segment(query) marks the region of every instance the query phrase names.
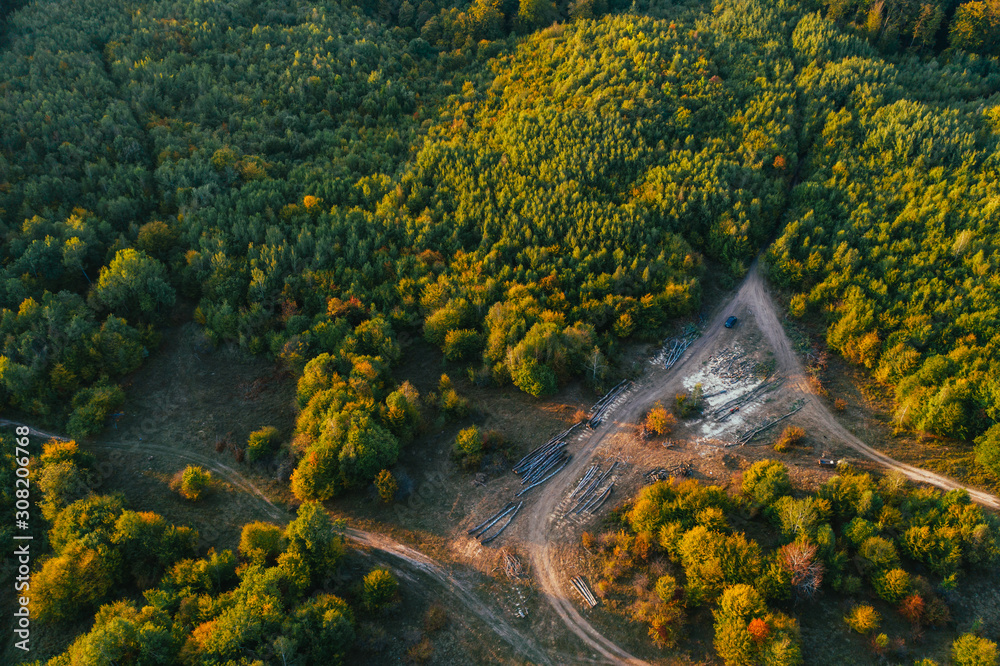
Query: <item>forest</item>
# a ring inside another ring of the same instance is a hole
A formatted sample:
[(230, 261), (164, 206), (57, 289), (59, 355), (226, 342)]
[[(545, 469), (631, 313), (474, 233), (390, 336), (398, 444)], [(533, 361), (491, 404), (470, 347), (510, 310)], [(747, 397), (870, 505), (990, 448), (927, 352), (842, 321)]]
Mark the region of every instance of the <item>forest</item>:
[[(960, 580), (996, 566), (1000, 536), (997, 519), (972, 503), (964, 491), (939, 492), (933, 489), (911, 487), (898, 472), (876, 479), (845, 464), (813, 493), (794, 488), (784, 463), (762, 459), (721, 486), (674, 478), (645, 486), (634, 500), (617, 510), (618, 524), (596, 536), (585, 531), (582, 544), (591, 555), (596, 594), (630, 621), (644, 624), (654, 644), (669, 649), (681, 642), (690, 624), (712, 620), (714, 650), (727, 666), (742, 664), (792, 665), (810, 662), (797, 617), (830, 600), (819, 597), (832, 593), (850, 600), (842, 623), (871, 659), (884, 663), (936, 664), (920, 645), (952, 620), (949, 605), (957, 602)], [(971, 632), (956, 638), (951, 650), (952, 663), (960, 665), (996, 663), (996, 644)], [(815, 658), (819, 638), (814, 634), (809, 645)]]
[[(896, 425), (972, 447), (981, 468), (1000, 479), (1000, 395), (998, 209), (1000, 4), (992, 0), (795, 0), (673, 4), (595, 0), (447, 0), (308, 3), (298, 0), (128, 0), (35, 1), (4, 4), (0, 22), (0, 412), (86, 440), (99, 434), (125, 402), (128, 378), (159, 348), (164, 331), (193, 319), (217, 347), (233, 346), (284, 364), (296, 377), (298, 418), (289, 449), (297, 462), (289, 487), (304, 506), (368, 487), (434, 419), (459, 419), (470, 409), (446, 377), (424, 396), (393, 374), (415, 338), (423, 338), (477, 387), (513, 387), (531, 396), (546, 396), (577, 380), (599, 393), (621, 379), (614, 363), (631, 343), (659, 340), (676, 321), (702, 313), (704, 286), (732, 287), (760, 254), (792, 317), (820, 326), (828, 345), (892, 390)], [(252, 630), (260, 654), (305, 650), (294, 622), (285, 627), (277, 615), (330, 624), (330, 644), (350, 649), (352, 607), (332, 592), (318, 596), (304, 559), (337, 556), (336, 526), (319, 525), (330, 552), (306, 554), (293, 535), (263, 525), (250, 532), (266, 555), (197, 552), (193, 534), (112, 496), (66, 493), (92, 462), (76, 447), (52, 445), (39, 462), (50, 482), (41, 506), (51, 555), (38, 574), (54, 586), (86, 570), (94, 585), (48, 601), (51, 623), (97, 613), (95, 627), (53, 663), (72, 663), (112, 630), (159, 637), (172, 659), (225, 664), (226, 639), (216, 629), (277, 594), (280, 612)], [(97, 553), (125, 553), (139, 541), (155, 545), (139, 580)], [(794, 626), (773, 613), (774, 640), (793, 651)], [(124, 581), (146, 596), (145, 605), (108, 596)], [(827, 572), (836, 572), (837, 549), (817, 543)], [(769, 591), (745, 602), (765, 615)], [(263, 440), (254, 457), (273, 455), (272, 442)], [(946, 581), (964, 561), (935, 573)], [(195, 644), (176, 638), (195, 626)]]

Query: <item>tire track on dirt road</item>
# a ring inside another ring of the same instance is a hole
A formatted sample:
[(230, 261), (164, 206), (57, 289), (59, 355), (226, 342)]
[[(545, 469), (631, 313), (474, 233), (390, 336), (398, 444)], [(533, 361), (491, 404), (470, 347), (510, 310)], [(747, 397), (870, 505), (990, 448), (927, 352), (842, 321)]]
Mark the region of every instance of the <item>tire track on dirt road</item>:
[[(683, 369), (690, 360), (720, 345), (720, 338), (727, 330), (723, 324), (730, 314), (748, 310), (774, 352), (777, 364), (789, 383), (805, 395), (813, 394), (804, 369), (778, 317), (774, 303), (764, 282), (759, 262), (755, 260), (735, 296), (718, 308), (704, 332), (673, 367), (667, 370), (657, 366), (639, 381), (634, 394), (618, 411), (615, 420), (609, 420), (589, 437), (575, 454), (566, 471), (545, 486), (530, 516), (527, 543), (533, 567), (543, 592), (562, 621), (588, 646), (612, 663), (646, 664), (604, 636), (581, 615), (562, 586), (561, 572), (553, 562), (551, 552), (552, 527), (560, 503), (600, 448), (616, 435), (628, 432), (654, 403), (680, 384)], [(835, 437), (865, 457), (900, 472), (910, 479), (946, 490), (965, 489), (972, 500), (989, 508), (1000, 509), (1000, 499), (988, 493), (972, 488), (941, 475), (900, 462), (868, 446), (844, 427), (824, 404), (814, 396), (802, 410)]]
[[(972, 488), (945, 476), (898, 461), (868, 445), (848, 430), (819, 399), (813, 399), (803, 408), (804, 416), (810, 416), (817, 421), (832, 435), (865, 457), (890, 469), (898, 471), (914, 481), (931, 485), (947, 491), (957, 489), (967, 490), (972, 500), (991, 509), (1000, 510), (1000, 499), (989, 493)], [(814, 393), (808, 383), (805, 368), (798, 356), (793, 350), (791, 342), (778, 318), (775, 306), (763, 280), (759, 265), (755, 261), (745, 284), (748, 291), (748, 302), (753, 304), (753, 312), (759, 327), (774, 351), (779, 367), (789, 383), (806, 395)]]
[[(452, 600), (467, 608), (491, 630), (512, 647), (519, 656), (532, 659), (534, 663), (551, 664), (549, 656), (533, 641), (508, 623), (475, 595), (469, 588), (445, 570), (441, 564), (419, 551), (383, 535), (346, 526), (342, 531), (344, 536), (362, 546), (386, 554), (403, 565), (402, 573), (407, 580), (416, 581), (413, 573), (421, 574), (440, 586)], [(160, 455), (203, 466), (247, 495), (256, 498), (261, 507), (270, 518), (280, 524), (286, 524), (294, 517), (291, 513), (273, 503), (260, 488), (239, 471), (209, 456), (193, 451), (172, 448), (167, 446), (140, 442), (128, 444), (98, 443), (87, 444), (87, 448), (118, 452)], [(28, 427), (30, 434), (48, 439), (71, 441), (67, 437), (43, 431), (1, 418), (0, 426), (21, 426)], [(467, 620), (459, 616), (458, 621), (468, 626)]]

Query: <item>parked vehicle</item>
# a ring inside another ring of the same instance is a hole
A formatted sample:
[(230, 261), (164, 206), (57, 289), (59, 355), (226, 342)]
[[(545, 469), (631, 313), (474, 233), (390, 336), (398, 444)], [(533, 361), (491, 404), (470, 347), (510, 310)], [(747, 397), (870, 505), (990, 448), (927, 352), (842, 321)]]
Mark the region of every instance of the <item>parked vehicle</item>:
[(735, 316), (730, 316), (725, 323), (725, 328), (733, 328), (737, 323), (739, 319)]

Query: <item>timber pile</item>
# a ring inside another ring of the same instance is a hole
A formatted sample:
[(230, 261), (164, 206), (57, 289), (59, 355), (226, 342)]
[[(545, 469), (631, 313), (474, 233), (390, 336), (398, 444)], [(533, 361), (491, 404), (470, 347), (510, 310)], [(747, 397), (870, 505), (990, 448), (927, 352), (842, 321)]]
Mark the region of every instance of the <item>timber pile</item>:
[(603, 491), (597, 494), (598, 490), (612, 473), (619, 464), (616, 460), (604, 474), (597, 476), (600, 469), (599, 467), (590, 474), (591, 480), (587, 483), (581, 482), (576, 491), (571, 495), (571, 499), (580, 495), (576, 503), (567, 513), (578, 514), (586, 510), (592, 513), (610, 496), (614, 485), (614, 481)]
[(666, 369), (671, 368), (681, 357), (686, 350), (700, 334), (696, 326), (689, 324), (682, 335), (672, 338), (667, 339), (661, 348), (651, 360), (652, 363), (657, 364), (662, 363)]
[(522, 474), (539, 462), (547, 455), (551, 453), (558, 448), (565, 446), (567, 440), (574, 430), (585, 422), (581, 420), (566, 430), (558, 434), (526, 455), (514, 465), (513, 471), (518, 474)]
[(788, 418), (803, 408), (809, 402), (806, 400), (800, 400), (797, 405), (791, 411), (756, 428), (749, 430), (739, 437), (730, 446), (738, 445), (742, 446), (753, 440), (756, 436), (769, 429), (778, 423)]
[(750, 391), (715, 408), (709, 413), (709, 417), (718, 422), (724, 421), (737, 411), (744, 405), (779, 387), (785, 381), (781, 378), (773, 380), (764, 380)]
[(740, 382), (752, 373), (754, 363), (753, 359), (742, 352), (737, 346), (732, 349), (727, 349), (715, 355), (710, 361), (709, 370), (712, 374), (725, 380), (730, 385)]
[(509, 502), (505, 507), (485, 520), (484, 522), (467, 531), (467, 534), (478, 537), (506, 515), (513, 510), (514, 506), (513, 502)]
[(683, 462), (667, 468), (660, 468), (651, 470), (644, 475), (651, 481), (665, 481), (671, 478), (687, 477), (691, 474), (692, 466), (690, 462)]
[[(665, 369), (670, 369), (680, 358), (686, 350), (693, 342), (696, 336), (687, 336), (683, 338), (676, 338), (668, 342), (671, 346), (670, 350), (665, 353), (664, 364)], [(663, 349), (666, 350), (666, 344)]]
[(585, 581), (582, 576), (578, 576), (571, 579), (572, 583), (586, 603), (592, 608), (597, 606), (598, 602)]
[(602, 422), (603, 416), (616, 398), (630, 388), (631, 384), (631, 380), (624, 380), (614, 387), (593, 406), (591, 410), (591, 416), (588, 422), (588, 426), (593, 430)]
[(508, 527), (523, 505), (521, 501), (513, 510), (507, 520), (499, 529), (499, 530), (489, 537), (485, 537), (485, 532), (479, 535), (482, 544), (485, 545), (496, 539)]
[[(514, 496), (515, 499), (547, 481), (560, 472), (569, 462), (572, 456), (565, 451), (568, 438), (577, 427), (587, 422), (581, 420), (526, 455), (514, 467), (514, 472), (522, 477), (522, 484), (527, 486)], [(509, 502), (505, 507), (468, 531), (468, 534), (481, 540), (484, 545), (494, 540), (509, 526), (523, 506), (523, 502), (516, 504)], [(489, 536), (487, 534), (491, 528), (505, 518), (507, 519), (496, 532)]]

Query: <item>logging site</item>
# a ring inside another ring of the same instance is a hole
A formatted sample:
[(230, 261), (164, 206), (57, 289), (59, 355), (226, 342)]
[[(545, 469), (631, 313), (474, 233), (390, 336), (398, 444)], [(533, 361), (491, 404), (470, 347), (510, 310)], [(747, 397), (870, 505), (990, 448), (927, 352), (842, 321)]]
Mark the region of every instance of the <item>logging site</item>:
[(0, 611), (5, 629), (0, 666), (640, 665), (673, 666), (1000, 666), (1000, 0), (202, 0), (2, 0), (0, 10), (0, 508)]

